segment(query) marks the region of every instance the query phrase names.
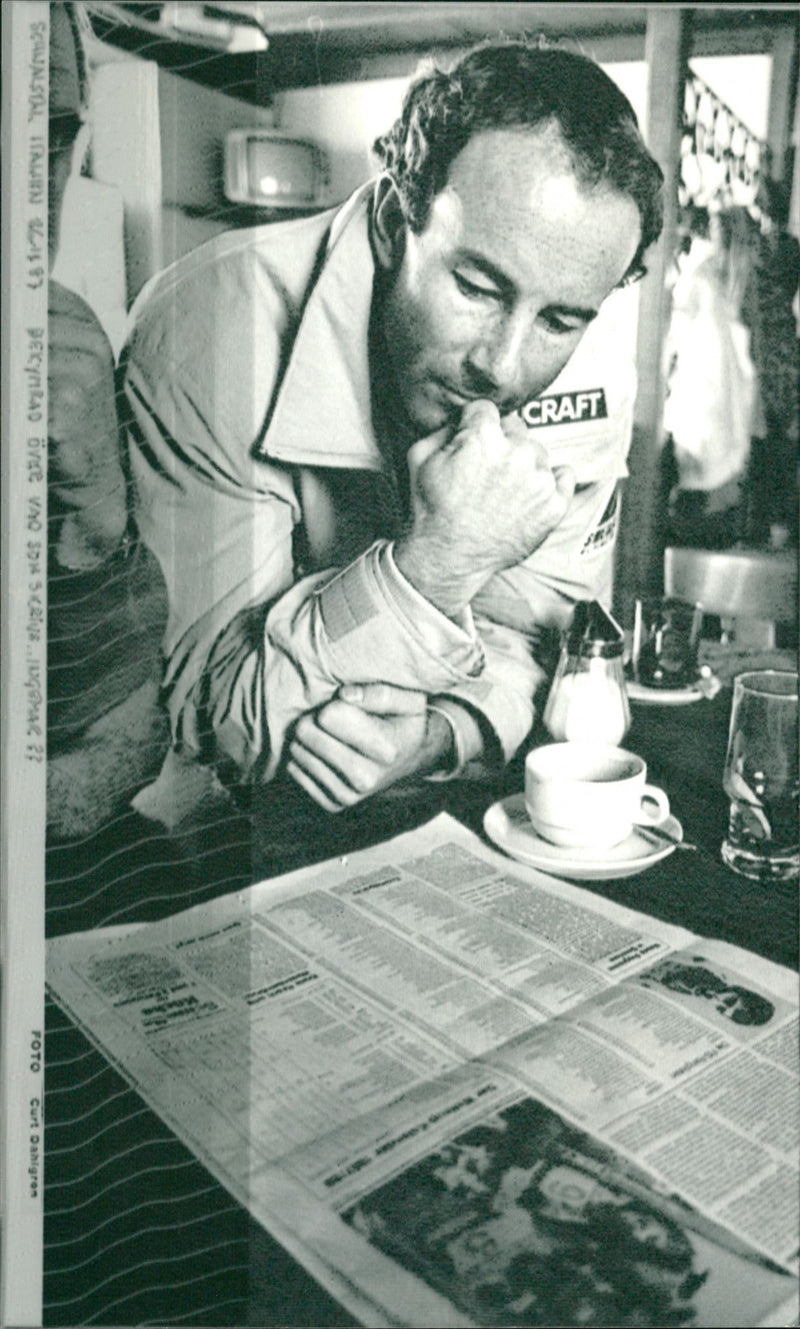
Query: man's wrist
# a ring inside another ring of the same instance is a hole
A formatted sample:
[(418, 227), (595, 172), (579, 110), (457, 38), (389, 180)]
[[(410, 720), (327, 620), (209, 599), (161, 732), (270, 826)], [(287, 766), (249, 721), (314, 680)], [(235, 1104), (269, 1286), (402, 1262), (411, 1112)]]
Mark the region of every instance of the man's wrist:
[(486, 576), (474, 573), (460, 575), (448, 567), (446, 552), (439, 542), (408, 536), (394, 541), (393, 556), (397, 569), (415, 589), (448, 618), (457, 621), (486, 580)]
[[(429, 710), (437, 713), (450, 727), (452, 735), (452, 762), (427, 776), (429, 780), (438, 781), (456, 778), (483, 778), (496, 763), (498, 742), (490, 727), (480, 722), (478, 712), (449, 696), (436, 696), (428, 701)], [(498, 764), (502, 765), (502, 755)]]
[(458, 757), (455, 730), (452, 723), (442, 710), (434, 706), (429, 706), (427, 711), (425, 741), (426, 755), (420, 773), (427, 778), (442, 778), (452, 773), (458, 763)]

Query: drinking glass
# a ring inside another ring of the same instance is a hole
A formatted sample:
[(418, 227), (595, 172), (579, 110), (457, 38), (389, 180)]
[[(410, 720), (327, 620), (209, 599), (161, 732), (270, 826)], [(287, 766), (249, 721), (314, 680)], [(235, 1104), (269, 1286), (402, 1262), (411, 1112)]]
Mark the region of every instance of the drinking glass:
[(735, 678), (723, 787), (731, 802), (728, 834), (722, 845), (722, 859), (736, 871), (755, 879), (766, 881), (788, 880), (800, 873), (800, 831), (798, 799), (798, 673), (770, 670), (744, 673)]
[(651, 688), (677, 688), (690, 686), (698, 678), (698, 650), (703, 617), (702, 606), (672, 597), (641, 597), (636, 599), (632, 651), (632, 665), (634, 677), (638, 683)]

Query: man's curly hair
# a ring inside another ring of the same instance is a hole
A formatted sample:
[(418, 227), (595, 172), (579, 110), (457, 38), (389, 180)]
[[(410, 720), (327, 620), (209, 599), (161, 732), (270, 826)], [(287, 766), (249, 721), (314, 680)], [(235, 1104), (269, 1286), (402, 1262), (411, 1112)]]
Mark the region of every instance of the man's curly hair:
[(663, 223), (662, 172), (643, 142), (634, 112), (627, 98), (593, 60), (575, 52), (517, 39), (484, 43), (470, 51), (448, 72), (436, 68), (423, 74), (409, 87), (399, 119), (373, 144), (375, 153), (396, 184), (409, 226), (418, 233), (426, 227), (433, 199), (446, 185), (451, 164), (473, 135), (482, 131), (554, 126), (558, 129), (579, 182), (586, 188), (604, 186), (635, 201), (641, 224), (640, 242), (624, 281), (643, 275), (643, 254), (659, 236)]

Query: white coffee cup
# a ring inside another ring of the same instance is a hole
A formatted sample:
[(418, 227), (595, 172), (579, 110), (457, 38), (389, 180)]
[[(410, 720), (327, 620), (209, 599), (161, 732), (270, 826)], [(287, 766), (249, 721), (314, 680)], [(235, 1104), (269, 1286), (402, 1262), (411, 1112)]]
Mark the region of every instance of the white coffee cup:
[(646, 764), (642, 758), (619, 747), (579, 742), (562, 742), (534, 748), (527, 756), (525, 766), (525, 805), (533, 826), (541, 837), (557, 845), (573, 847), (609, 848), (623, 841), (635, 825), (661, 825), (670, 815), (669, 801), (664, 791), (646, 783)]

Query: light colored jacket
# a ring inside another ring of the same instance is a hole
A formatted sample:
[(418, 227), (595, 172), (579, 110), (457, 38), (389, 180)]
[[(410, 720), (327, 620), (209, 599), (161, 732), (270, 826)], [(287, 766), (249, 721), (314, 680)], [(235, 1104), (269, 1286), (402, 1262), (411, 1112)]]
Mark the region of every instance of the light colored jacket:
[(443, 709), (455, 731), (458, 774), (481, 745), (476, 714), (489, 725), (509, 759), (532, 725), (534, 693), (544, 677), (538, 656), (543, 630), (564, 627), (578, 598), (609, 598), (617, 480), (624, 474), (634, 388), (632, 368), (594, 325), (557, 381), (522, 413), (548, 447), (553, 464), (568, 463), (577, 471), (578, 493), (563, 523), (525, 563), (493, 578), (457, 624), (444, 616), (404, 579), (393, 563), (391, 543), (402, 517), (395, 476), (377, 441), (371, 419), (368, 336), (374, 272), (368, 229), (371, 191), (365, 187), (337, 212), (225, 234), (193, 252), (151, 282), (137, 301), (125, 360), (130, 450), (141, 534), (161, 563), (169, 593), (166, 688), (175, 744), (219, 763), (238, 778), (269, 779), (278, 767), (288, 729), (299, 715), (327, 701), (344, 682), (382, 681), (427, 692)]

